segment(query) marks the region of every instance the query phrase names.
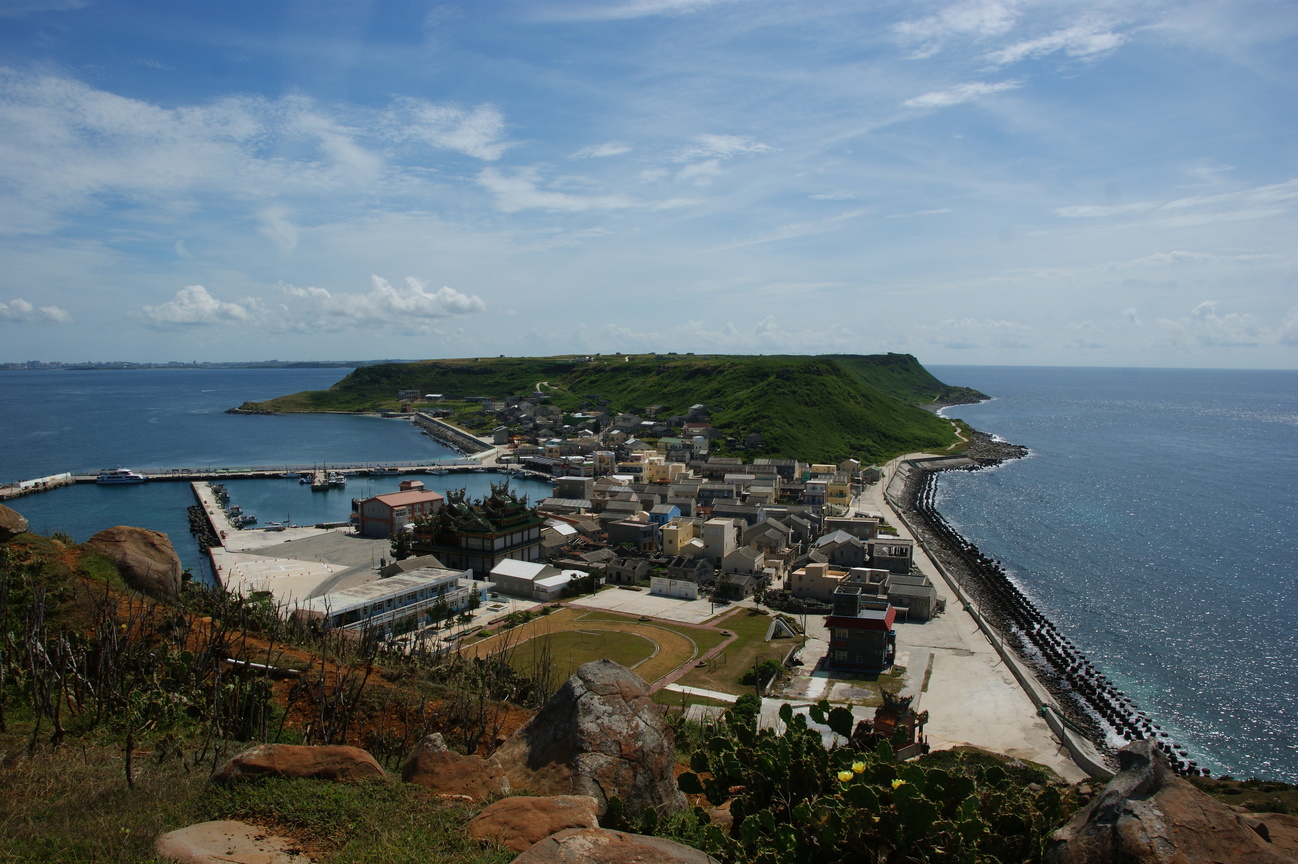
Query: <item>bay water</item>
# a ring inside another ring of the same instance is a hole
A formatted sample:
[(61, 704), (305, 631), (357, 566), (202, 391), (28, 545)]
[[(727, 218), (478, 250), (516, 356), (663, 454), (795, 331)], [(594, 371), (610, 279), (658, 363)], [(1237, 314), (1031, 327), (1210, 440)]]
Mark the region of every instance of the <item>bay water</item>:
[(953, 527), (1006, 567), (1011, 578), (1089, 659), (1189, 752), (1189, 758), (1217, 773), (1298, 782), (1298, 372), (930, 366), (945, 383), (971, 386), (994, 396), (991, 402), (948, 408), (941, 413), (1031, 449), (1030, 456), (982, 472), (944, 472), (938, 481), (936, 505)]
[[(194, 369), (0, 371), (0, 443), (0, 484), (28, 480), (64, 472), (89, 473), (117, 466), (154, 473), (175, 468), (254, 467), (451, 462), (461, 458), (404, 420), (352, 415), (232, 415), (224, 412), (243, 403), (308, 390), (327, 389), (350, 369)], [(28, 519), (32, 530), (45, 535), (62, 531), (79, 543), (107, 527), (124, 524), (167, 532), (187, 568), (211, 582), (210, 564), (188, 532), (187, 507), (196, 503), (188, 481), (154, 481), (134, 485), (77, 484), (10, 500), (8, 505)], [(346, 488), (317, 492), (293, 479), (226, 479), (231, 503), (259, 519), (304, 525), (348, 520), (352, 499), (396, 491), (401, 477), (351, 477)], [(464, 489), (475, 498), (487, 493), (495, 473), (419, 476), (429, 490)], [(535, 502), (549, 495), (550, 484), (511, 478), (514, 488)]]

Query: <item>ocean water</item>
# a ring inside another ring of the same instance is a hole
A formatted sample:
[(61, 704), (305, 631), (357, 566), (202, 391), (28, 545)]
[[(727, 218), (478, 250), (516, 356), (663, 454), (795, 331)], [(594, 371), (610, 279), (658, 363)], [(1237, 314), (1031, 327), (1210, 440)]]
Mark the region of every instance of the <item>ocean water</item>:
[(944, 413), (1031, 449), (1030, 456), (984, 472), (944, 472), (938, 483), (937, 506), (955, 528), (1004, 565), (1015, 581), (1100, 670), (1189, 751), (1189, 757), (1215, 773), (1298, 782), (1298, 372), (990, 367), (930, 367), (946, 383), (971, 386), (995, 397), (987, 403), (949, 408)]
[[(0, 484), (65, 472), (84, 473), (111, 466), (154, 471), (172, 468), (388, 463), (424, 463), (458, 459), (459, 455), (421, 434), (408, 421), (340, 415), (228, 415), (225, 410), (248, 401), (328, 387), (348, 373), (347, 369), (186, 369), (174, 370), (0, 371), (0, 427)], [(186, 567), (210, 581), (210, 566), (188, 531), (187, 507), (195, 503), (189, 482), (153, 481), (139, 485), (105, 486), (80, 484), (10, 500), (7, 505), (29, 519), (32, 530), (46, 535), (61, 530), (80, 543), (102, 529), (121, 523), (163, 531), (170, 537)], [(400, 477), (354, 478), (343, 488), (318, 493), (292, 479), (225, 480), (232, 502), (260, 520), (309, 524), (347, 520), (353, 499), (397, 490)], [(485, 493), (497, 474), (419, 476), (429, 489), (464, 488), (475, 498)], [(512, 486), (535, 501), (549, 494), (550, 484), (512, 479)]]

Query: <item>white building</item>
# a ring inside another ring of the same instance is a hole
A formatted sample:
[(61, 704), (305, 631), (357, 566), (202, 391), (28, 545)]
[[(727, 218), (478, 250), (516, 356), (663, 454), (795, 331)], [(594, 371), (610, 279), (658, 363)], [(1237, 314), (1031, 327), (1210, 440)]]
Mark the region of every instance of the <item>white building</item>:
[(368, 582), (362, 585), (304, 601), (293, 612), (295, 617), (323, 622), (325, 627), (356, 631), (370, 630), (386, 638), (431, 624), (429, 611), (441, 601), (457, 613), (470, 605), (471, 597), (476, 595), (480, 604), (485, 602), (492, 583), (473, 580), (471, 570), (456, 571), (427, 566), (399, 576)]

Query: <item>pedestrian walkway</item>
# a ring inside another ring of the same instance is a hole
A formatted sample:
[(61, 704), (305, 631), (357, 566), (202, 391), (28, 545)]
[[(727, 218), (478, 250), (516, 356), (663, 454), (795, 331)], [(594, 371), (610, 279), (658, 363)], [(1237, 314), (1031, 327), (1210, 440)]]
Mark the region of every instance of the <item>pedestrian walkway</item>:
[(665, 685), (662, 689), (674, 692), (682, 693), (688, 696), (694, 696), (732, 703), (736, 702), (739, 697), (735, 695), (707, 689), (688, 686), (673, 683)]

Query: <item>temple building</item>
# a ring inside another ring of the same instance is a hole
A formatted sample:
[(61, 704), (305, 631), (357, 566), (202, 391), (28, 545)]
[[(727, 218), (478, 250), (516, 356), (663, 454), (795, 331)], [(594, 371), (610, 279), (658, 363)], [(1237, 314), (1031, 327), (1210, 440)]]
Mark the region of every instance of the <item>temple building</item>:
[(500, 561), (508, 559), (535, 562), (541, 559), (541, 532), (546, 520), (528, 507), (527, 496), (517, 496), (506, 483), (491, 483), (491, 493), (482, 499), (468, 500), (465, 490), (448, 490), (443, 506), (431, 515), (414, 520), (412, 529), (414, 554), (433, 555), (448, 568), (472, 570), (476, 579), (487, 579), (491, 571)]

